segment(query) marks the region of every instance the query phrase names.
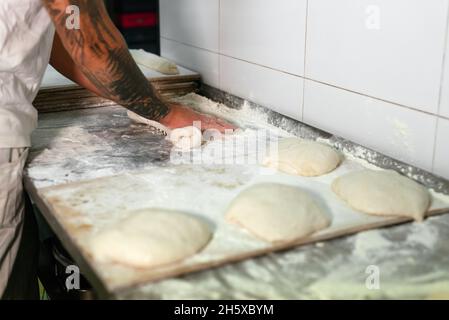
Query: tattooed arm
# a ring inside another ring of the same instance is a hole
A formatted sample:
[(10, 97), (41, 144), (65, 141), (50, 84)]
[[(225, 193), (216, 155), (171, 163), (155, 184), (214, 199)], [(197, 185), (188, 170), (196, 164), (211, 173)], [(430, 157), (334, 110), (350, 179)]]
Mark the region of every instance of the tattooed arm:
[(50, 63), (55, 69), (68, 78), (74, 82), (87, 89), (93, 92), (99, 96), (103, 96), (102, 92), (100, 92), (92, 82), (86, 77), (67, 52), (64, 47), (58, 34), (56, 33), (54, 37), (53, 46), (50, 59)]
[[(203, 129), (217, 129), (221, 131), (235, 127), (211, 117), (199, 114), (184, 106), (176, 104), (166, 105), (158, 96), (156, 92), (135, 63), (122, 36), (110, 19), (102, 0), (42, 0), (50, 15), (55, 25), (57, 33), (55, 40), (51, 62), (54, 67), (76, 82), (101, 96), (114, 101), (132, 111), (146, 118), (157, 121), (170, 128), (176, 128), (190, 126), (195, 121), (201, 121)], [(66, 12), (66, 8), (71, 5), (79, 7), (80, 17), (80, 29), (67, 28), (66, 23), (69, 16)]]
[[(55, 25), (59, 39), (55, 43), (55, 48), (62, 45), (82, 75), (78, 74), (78, 79), (82, 80), (83, 84), (96, 93), (117, 103), (140, 115), (153, 120), (159, 120), (169, 113), (169, 109), (159, 98), (130, 55), (125, 41), (110, 19), (102, 0), (42, 0), (48, 11)], [(80, 16), (80, 29), (71, 29), (66, 27), (66, 22), (69, 16), (66, 12), (66, 8), (71, 5), (75, 5), (79, 8)], [(62, 57), (52, 57), (53, 61)]]

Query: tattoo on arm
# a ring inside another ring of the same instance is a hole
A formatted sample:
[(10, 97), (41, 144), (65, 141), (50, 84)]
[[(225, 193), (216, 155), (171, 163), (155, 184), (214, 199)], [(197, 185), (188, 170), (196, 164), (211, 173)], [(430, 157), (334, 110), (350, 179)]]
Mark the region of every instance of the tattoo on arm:
[[(158, 120), (165, 116), (169, 111), (167, 106), (159, 97), (155, 90), (140, 70), (129, 53), (128, 48), (122, 36), (110, 19), (102, 0), (42, 0), (55, 24), (58, 33), (66, 49), (85, 75), (104, 97), (114, 101), (132, 111), (146, 118)], [(66, 8), (71, 5), (76, 5), (80, 10), (80, 29), (72, 29), (66, 28)]]

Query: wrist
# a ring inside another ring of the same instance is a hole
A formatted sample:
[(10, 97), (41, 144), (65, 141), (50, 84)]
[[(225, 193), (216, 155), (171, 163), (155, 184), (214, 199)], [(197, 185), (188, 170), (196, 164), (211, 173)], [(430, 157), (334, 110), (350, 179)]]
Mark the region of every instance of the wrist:
[(158, 122), (164, 125), (168, 125), (166, 124), (171, 123), (173, 116), (172, 108), (168, 105), (165, 105), (165, 106), (167, 109), (166, 113), (159, 119), (158, 118)]
[(158, 99), (150, 99), (145, 101), (138, 101), (125, 105), (126, 108), (142, 117), (150, 120), (159, 122), (160, 120), (168, 115), (170, 111), (169, 107), (165, 103)]

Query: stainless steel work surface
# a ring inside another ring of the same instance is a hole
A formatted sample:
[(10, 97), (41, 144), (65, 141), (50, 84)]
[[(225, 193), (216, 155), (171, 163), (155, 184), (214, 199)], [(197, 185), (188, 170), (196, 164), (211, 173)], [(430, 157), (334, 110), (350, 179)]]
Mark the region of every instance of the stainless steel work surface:
[[(307, 246), (185, 276), (136, 287), (119, 293), (116, 298), (282, 298), (347, 298), (382, 297), (409, 298), (444, 297), (449, 294), (449, 252), (448, 215), (428, 218), (424, 223), (413, 223), (385, 229), (368, 231), (352, 236)], [(26, 172), (26, 187), (41, 210), (42, 203), (38, 199), (38, 189), (62, 184), (162, 166), (166, 166), (170, 158), (170, 144), (154, 132), (143, 126), (132, 124), (121, 106), (109, 107), (43, 114), (40, 118), (39, 128), (34, 135), (30, 159)], [(66, 245), (70, 241), (70, 235), (58, 234)], [(74, 256), (75, 260), (83, 267), (80, 257)]]

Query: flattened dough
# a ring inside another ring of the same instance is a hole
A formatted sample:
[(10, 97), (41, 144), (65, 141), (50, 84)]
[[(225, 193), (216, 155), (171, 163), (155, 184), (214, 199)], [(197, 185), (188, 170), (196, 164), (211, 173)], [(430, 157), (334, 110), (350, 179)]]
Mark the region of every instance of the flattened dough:
[(173, 144), (176, 149), (184, 151), (188, 151), (192, 149), (200, 147), (202, 143), (202, 135), (201, 130), (194, 126), (188, 126), (190, 127), (179, 128), (171, 131), (169, 135), (169, 139)]
[(325, 228), (330, 225), (330, 218), (309, 194), (299, 188), (291, 186), (273, 183), (261, 183), (253, 186), (245, 190), (236, 197), (232, 202), (226, 213), (226, 219), (230, 222), (242, 226), (256, 236), (266, 241), (274, 243), (290, 241), (306, 237), (317, 231)]
[(127, 111), (127, 114), (130, 119), (138, 123), (147, 124), (145, 125), (151, 126), (167, 134), (167, 139), (171, 141), (176, 149), (184, 151), (188, 151), (192, 149), (200, 147), (202, 143), (202, 135), (201, 130), (196, 127), (192, 126), (185, 127), (172, 130), (155, 121), (147, 119), (131, 111)]
[(176, 64), (166, 59), (154, 54), (148, 52), (142, 49), (137, 50), (135, 49), (131, 49), (130, 52), (136, 63), (144, 66), (164, 74), (171, 75), (178, 75), (179, 71)]
[(422, 221), (430, 205), (430, 195), (428, 191), (425, 187), (410, 179), (405, 177), (394, 171), (390, 170), (386, 171), (363, 170), (349, 173), (334, 180), (332, 184), (332, 188), (335, 193), (350, 206), (355, 209), (371, 215), (390, 216), (401, 216), (410, 217), (418, 221)]
[(104, 229), (90, 239), (90, 252), (95, 259), (102, 262), (113, 262), (140, 268), (149, 268), (176, 262), (193, 255), (202, 249), (211, 240), (211, 231), (206, 223), (190, 215), (174, 211), (159, 209), (148, 209), (134, 212), (128, 217), (122, 221)]
[(279, 141), (278, 154), (270, 155), (265, 159), (264, 163), (266, 166), (274, 168), (289, 174), (304, 176), (318, 176), (323, 175), (332, 171), (340, 164), (341, 160), (339, 153), (330, 147), (320, 143), (296, 138), (286, 138)]

